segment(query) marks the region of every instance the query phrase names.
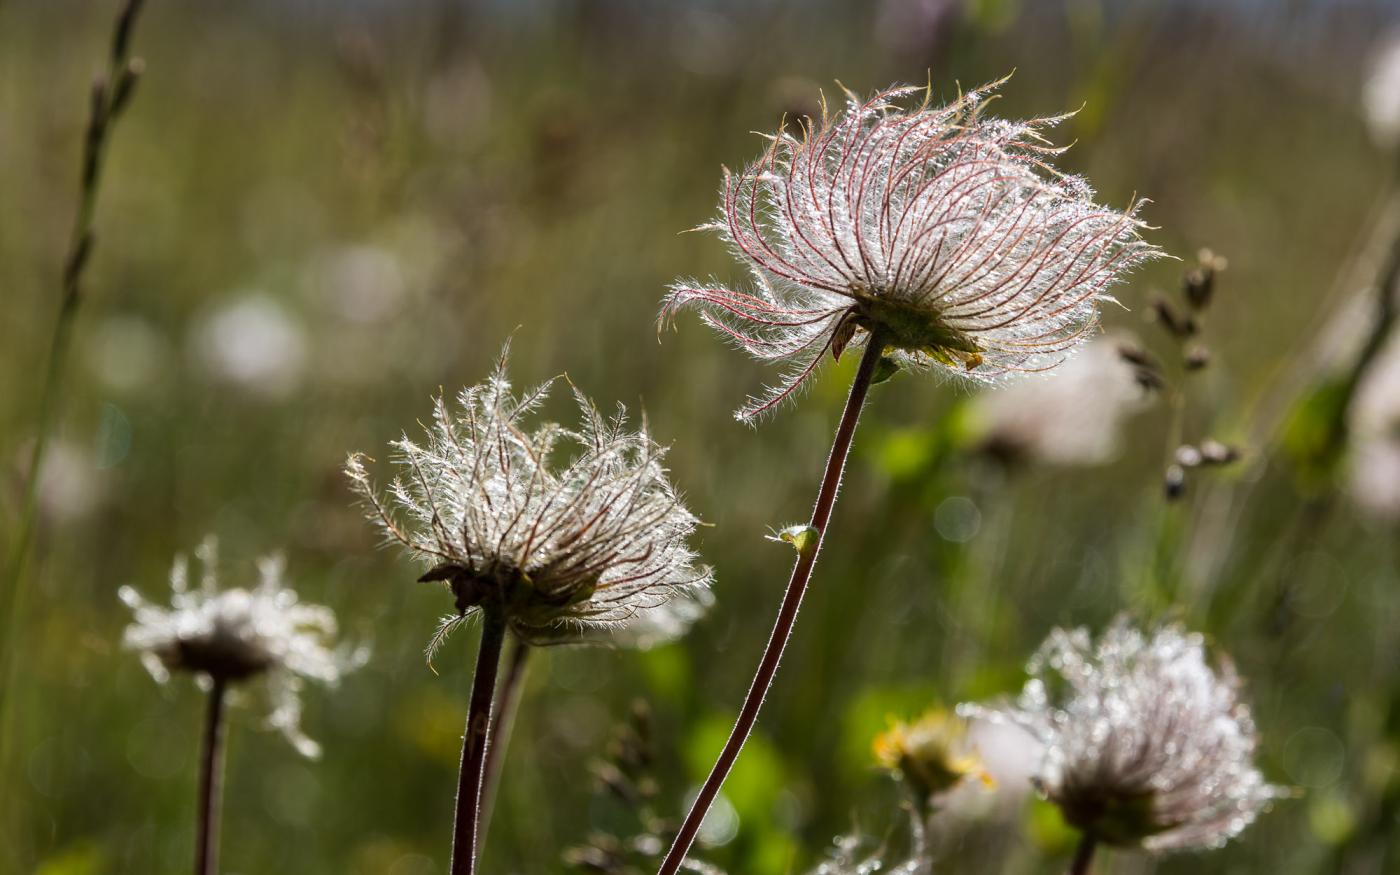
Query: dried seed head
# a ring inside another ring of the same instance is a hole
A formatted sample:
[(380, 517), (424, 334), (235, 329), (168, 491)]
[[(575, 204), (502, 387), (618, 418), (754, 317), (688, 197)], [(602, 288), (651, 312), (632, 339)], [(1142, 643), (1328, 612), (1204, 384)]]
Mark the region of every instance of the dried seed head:
[(1099, 304), (1131, 269), (1161, 253), (1140, 238), (1139, 200), (1121, 212), (1097, 205), (1086, 181), (1054, 171), (1047, 162), (1060, 151), (1046, 144), (1041, 133), (1064, 117), (1013, 123), (980, 115), (994, 84), (945, 106), (931, 106), (924, 88), (896, 87), (863, 100), (849, 94), (845, 109), (796, 132), (778, 130), (762, 158), (737, 174), (725, 174), (720, 219), (711, 225), (749, 266), (755, 290), (749, 292), (686, 281), (673, 285), (661, 312), (663, 325), (682, 307), (695, 306), (705, 322), (757, 358), (787, 364), (786, 378), (738, 412), (743, 419), (771, 409), (803, 384), (826, 353), (862, 346), (876, 330), (899, 363), (989, 382), (1009, 373), (1049, 370), (1065, 358), (1096, 328)]
[(890, 728), (876, 737), (873, 744), (874, 755), (881, 766), (907, 782), (914, 793), (921, 799), (930, 799), (956, 787), (964, 778), (971, 777), (990, 785), (991, 780), (978, 757), (968, 744), (966, 723), (954, 714), (933, 708), (913, 723), (893, 722)]
[(1094, 645), (1086, 629), (1054, 631), (1027, 667), (1031, 677), (1014, 708), (964, 707), (964, 713), (995, 717), (1023, 726), (1044, 744), (1044, 757), (1037, 779), (1040, 790), (1061, 809), (1069, 823), (1106, 843), (1163, 851), (1216, 848), (1238, 834), (1287, 790), (1268, 784), (1252, 763), (1258, 740), (1249, 709), (1239, 701), (1240, 682), (1228, 661), (1215, 670), (1207, 662), (1202, 638), (1169, 625), (1147, 636), (1119, 620)]
[(1169, 501), (1174, 501), (1179, 499), (1184, 495), (1186, 487), (1186, 469), (1179, 463), (1173, 463), (1168, 466), (1164, 475), (1163, 486), (1165, 498)]
[(1216, 275), (1228, 268), (1228, 260), (1206, 248), (1198, 252), (1198, 264), (1185, 272), (1183, 279), (1183, 295), (1190, 306), (1197, 311), (1207, 309), (1213, 297)]
[(1225, 444), (1213, 439), (1208, 439), (1201, 442), (1199, 448), (1200, 460), (1203, 464), (1217, 466), (1230, 464), (1238, 460), (1241, 454), (1239, 449)]
[(1197, 322), (1192, 315), (1182, 313), (1169, 301), (1165, 297), (1157, 296), (1152, 300), (1152, 311), (1156, 320), (1170, 336), (1178, 340), (1183, 340), (1194, 336), (1198, 330)]
[[(577, 643), (649, 644), (680, 633), (708, 604), (709, 569), (698, 566), (687, 541), (698, 524), (668, 480), (662, 463), (665, 452), (644, 429), (629, 432), (623, 408), (609, 420), (575, 389), (582, 424), (575, 430), (547, 422), (527, 431), (527, 419), (546, 397), (553, 381), (518, 396), (511, 393), (504, 352), (490, 379), (461, 393), (455, 410), (439, 397), (422, 445), (405, 437), (394, 444), (401, 472), (383, 497), (372, 484), (362, 456), (351, 456), (346, 471), (390, 543), (397, 543), (429, 567), (419, 580), (445, 582), (453, 593), (456, 612), (445, 618), (430, 648), (430, 654), (449, 632), (487, 602), (502, 610), (515, 635), (534, 645)], [(564, 446), (571, 450), (567, 458), (557, 458)]]
[(300, 603), (295, 592), (283, 584), (283, 562), (275, 557), (259, 561), (260, 581), (256, 588), (219, 590), (215, 573), (216, 545), (210, 537), (196, 553), (204, 569), (198, 588), (189, 587), (188, 564), (183, 556), (177, 558), (171, 574), (171, 608), (153, 604), (129, 586), (119, 589), (119, 598), (134, 611), (134, 620), (124, 632), (123, 646), (138, 651), (143, 664), (157, 681), (165, 683), (173, 672), (190, 672), (206, 687), (214, 680), (235, 684), (265, 675), (271, 708), (268, 724), (280, 730), (303, 755), (316, 756), (320, 748), (300, 731), (300, 692), (306, 678), (334, 686), (344, 673), (364, 663), (367, 650), (332, 649), (337, 624), (330, 608)]

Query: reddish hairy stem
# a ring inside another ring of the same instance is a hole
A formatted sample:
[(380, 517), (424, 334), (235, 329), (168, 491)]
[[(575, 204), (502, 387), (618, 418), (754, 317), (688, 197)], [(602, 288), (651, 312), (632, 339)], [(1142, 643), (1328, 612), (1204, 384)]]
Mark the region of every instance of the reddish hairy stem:
[(483, 627), (475, 671), (464, 738), (454, 818), (455, 822), (450, 875), (475, 875), (480, 846), (478, 829), (481, 813), (482, 789), (496, 681), (506, 626), (501, 607), (497, 605), (486, 605), (482, 607)]
[(816, 530), (816, 544), (800, 554), (794, 567), (774, 626), (733, 729), (684, 821), (657, 875), (674, 875), (680, 869), (704, 818), (738, 757), (757, 719), (765, 697), (771, 686), (810, 579), (835, 502), (845, 463), (865, 400), (884, 346), (883, 339), (878, 333), (870, 337), (851, 387), (843, 414), (837, 429), (809, 526)]
[(217, 869), (219, 823), (221, 803), (225, 729), (224, 712), (226, 693), (226, 681), (215, 677), (208, 695), (208, 706), (202, 749), (194, 871), (195, 875), (214, 875)]
[(1097, 847), (1098, 841), (1089, 833), (1084, 833), (1078, 845), (1068, 875), (1088, 875), (1091, 870), (1091, 862)]
[(491, 817), (499, 788), (504, 761), (517, 709), (519, 705), (531, 646), (517, 637), (512, 636), (511, 653), (506, 674), (497, 693), (496, 709), (490, 728), (481, 796), (479, 830), (484, 834), (488, 832)]

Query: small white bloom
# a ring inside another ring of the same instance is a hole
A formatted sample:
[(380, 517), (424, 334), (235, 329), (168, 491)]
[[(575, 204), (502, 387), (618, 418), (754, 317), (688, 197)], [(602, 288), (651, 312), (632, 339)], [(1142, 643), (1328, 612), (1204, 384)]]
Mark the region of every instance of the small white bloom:
[(1047, 464), (1065, 466), (1096, 466), (1111, 461), (1117, 454), (1122, 425), (1130, 416), (1149, 405), (1151, 396), (1136, 380), (1132, 370), (1118, 355), (1119, 340), (1107, 336), (1090, 341), (1075, 356), (1042, 380), (1012, 384), (999, 391), (982, 393), (974, 400), (972, 412), (980, 443), (991, 452), (1017, 459), (1026, 458)]
[(1364, 116), (1376, 144), (1390, 149), (1400, 144), (1400, 33), (1392, 33), (1382, 43), (1373, 59), (1370, 72), (1362, 92)]
[(1383, 351), (1358, 388), (1350, 413), (1352, 445), (1348, 466), (1347, 491), (1361, 509), (1382, 521), (1400, 520), (1400, 340), (1392, 340)]
[(1009, 720), (1029, 730), (1045, 747), (1037, 784), (1072, 825), (1106, 843), (1162, 851), (1215, 848), (1237, 835), (1286, 791), (1267, 783), (1253, 763), (1258, 740), (1249, 709), (1239, 701), (1240, 681), (1227, 661), (1216, 671), (1207, 663), (1202, 638), (1168, 625), (1148, 637), (1120, 619), (1094, 644), (1087, 630), (1054, 630), (1028, 666), (1031, 677), (1014, 708), (998, 709), (964, 706), (963, 713)]
[(217, 379), (233, 384), (254, 394), (273, 399), (286, 397), (300, 385), (304, 373), (308, 352), (305, 331), (292, 314), (277, 300), (261, 292), (253, 292), (230, 302), (208, 316), (197, 329), (192, 339), (194, 351), (208, 372)]
[(661, 311), (663, 325), (679, 307), (695, 306), (704, 321), (756, 358), (788, 364), (785, 378), (738, 413), (743, 419), (771, 409), (802, 385), (828, 350), (836, 357), (878, 332), (897, 364), (989, 382), (1005, 374), (1049, 370), (1092, 334), (1098, 322), (1098, 306), (1131, 269), (1161, 253), (1140, 238), (1139, 201), (1122, 212), (1098, 205), (1086, 180), (1054, 172), (1047, 162), (1061, 150), (1048, 146), (1041, 133), (1060, 118), (1010, 122), (980, 115), (993, 84), (944, 106), (930, 106), (926, 89), (899, 86), (862, 100), (850, 94), (844, 111), (799, 125), (798, 134), (779, 129), (763, 157), (737, 174), (725, 173), (720, 218), (711, 225), (749, 267), (754, 289), (748, 292), (690, 280), (673, 285)]
[(302, 755), (315, 757), (320, 748), (300, 730), (300, 693), (306, 678), (334, 686), (344, 673), (364, 663), (367, 653), (363, 648), (353, 652), (331, 649), (337, 626), (333, 612), (327, 607), (300, 603), (295, 592), (283, 584), (283, 561), (272, 556), (259, 561), (260, 582), (253, 589), (219, 589), (215, 573), (216, 545), (211, 537), (196, 551), (205, 571), (197, 588), (190, 588), (186, 557), (177, 557), (171, 575), (172, 598), (169, 608), (148, 601), (129, 585), (120, 588), (119, 598), (134, 611), (134, 620), (124, 632), (123, 646), (138, 651), (143, 664), (158, 682), (166, 682), (173, 672), (192, 672), (205, 689), (215, 681), (237, 683), (264, 676), (271, 709), (267, 724), (283, 733)]
[[(699, 566), (687, 542), (698, 524), (670, 483), (662, 464), (664, 451), (645, 430), (628, 431), (624, 409), (606, 420), (586, 397), (574, 390), (582, 421), (577, 431), (548, 422), (528, 431), (525, 420), (545, 400), (551, 382), (515, 397), (506, 377), (504, 352), (490, 380), (461, 392), (455, 412), (439, 397), (424, 445), (404, 438), (394, 444), (403, 474), (392, 482), (387, 499), (374, 488), (361, 456), (351, 456), (346, 471), (390, 542), (399, 544), (429, 568), (419, 581), (445, 581), (455, 596), (456, 613), (445, 618), (429, 649), (431, 654), (449, 631), (486, 604), (501, 611), (517, 637), (534, 645), (600, 642), (646, 644), (680, 632), (707, 604), (710, 570)], [(555, 458), (564, 445), (572, 450), (565, 459)]]

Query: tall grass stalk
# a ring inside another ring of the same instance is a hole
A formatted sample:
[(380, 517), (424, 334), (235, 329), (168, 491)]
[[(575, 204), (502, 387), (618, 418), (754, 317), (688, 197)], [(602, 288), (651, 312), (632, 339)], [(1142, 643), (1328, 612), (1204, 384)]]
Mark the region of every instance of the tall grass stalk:
[(19, 516), (0, 588), (0, 616), (7, 627), (0, 641), (0, 770), (8, 757), (9, 713), (14, 688), (14, 652), (24, 613), (27, 582), (25, 573), (37, 522), (38, 490), (51, 434), (64, 396), (67, 358), (76, 319), (83, 299), (83, 280), (95, 243), (93, 220), (111, 131), (131, 99), (143, 68), (142, 60), (130, 57), (131, 36), (144, 0), (125, 0), (114, 24), (107, 71), (97, 77), (92, 86), (90, 110), (83, 147), (79, 199), (60, 282), (60, 303), (45, 365), (37, 424), (24, 478)]

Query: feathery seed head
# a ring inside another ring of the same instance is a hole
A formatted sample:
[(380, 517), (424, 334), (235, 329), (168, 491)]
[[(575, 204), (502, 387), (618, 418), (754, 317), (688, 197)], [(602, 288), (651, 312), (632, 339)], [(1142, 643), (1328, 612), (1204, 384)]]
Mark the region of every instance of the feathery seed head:
[(190, 672), (206, 688), (214, 681), (237, 683), (265, 675), (271, 709), (268, 724), (282, 732), (302, 754), (314, 757), (320, 748), (300, 731), (300, 692), (305, 678), (334, 686), (344, 673), (364, 663), (368, 653), (363, 647), (352, 651), (331, 648), (337, 631), (334, 613), (327, 607), (300, 603), (295, 592), (283, 583), (283, 560), (272, 556), (259, 561), (260, 582), (253, 589), (219, 589), (216, 576), (216, 542), (208, 537), (196, 552), (204, 570), (198, 588), (190, 588), (186, 557), (177, 556), (171, 575), (172, 596), (169, 608), (149, 602), (129, 585), (119, 589), (119, 597), (134, 612), (134, 619), (124, 632), (123, 646), (138, 651), (143, 664), (158, 682), (167, 682), (172, 672)]
[(1054, 631), (1028, 665), (1029, 680), (1014, 708), (996, 710), (964, 705), (961, 712), (1011, 721), (1027, 729), (1044, 744), (1044, 756), (1037, 780), (1040, 790), (1060, 808), (1068, 823), (1106, 843), (1162, 851), (1216, 848), (1239, 833), (1287, 791), (1267, 783), (1252, 763), (1258, 739), (1248, 707), (1239, 701), (1240, 681), (1227, 661), (1216, 671), (1207, 662), (1202, 638), (1173, 626), (1162, 627), (1149, 637), (1119, 619), (1093, 644), (1086, 629)]
[[(443, 581), (453, 591), (456, 612), (445, 618), (429, 649), (429, 658), (449, 632), (487, 603), (502, 611), (515, 634), (533, 645), (610, 642), (643, 646), (679, 634), (707, 605), (710, 569), (699, 566), (687, 541), (698, 524), (669, 481), (662, 463), (665, 450), (644, 429), (629, 432), (624, 409), (608, 420), (575, 388), (582, 424), (575, 430), (548, 422), (527, 431), (526, 419), (545, 399), (553, 381), (518, 396), (511, 392), (504, 351), (490, 379), (461, 393), (455, 411), (439, 397), (423, 444), (404, 438), (394, 444), (402, 474), (393, 480), (386, 498), (373, 486), (361, 455), (351, 456), (346, 471), (390, 543), (396, 543), (429, 566), (419, 581)], [(568, 458), (556, 459), (562, 446), (571, 449)]]
[(720, 218), (712, 225), (749, 267), (755, 290), (748, 292), (687, 281), (673, 285), (662, 307), (663, 325), (682, 307), (695, 306), (704, 321), (756, 358), (787, 363), (785, 379), (737, 413), (743, 419), (768, 411), (801, 386), (828, 350), (838, 359), (845, 348), (862, 346), (876, 330), (902, 367), (931, 368), (985, 382), (1013, 372), (1045, 371), (1061, 361), (1096, 328), (1098, 305), (1132, 268), (1162, 253), (1140, 238), (1139, 200), (1122, 212), (1097, 205), (1086, 181), (1056, 172), (1047, 161), (1062, 150), (1049, 146), (1040, 133), (1065, 117), (1012, 122), (982, 116), (981, 111), (999, 81), (944, 106), (930, 106), (926, 88), (896, 87), (862, 100), (849, 93), (845, 110), (801, 126), (798, 135), (781, 128), (760, 160), (736, 174), (725, 172)]
[(967, 724), (956, 715), (940, 709), (932, 709), (913, 723), (894, 722), (889, 729), (875, 738), (873, 749), (877, 760), (884, 768), (905, 780), (920, 799), (928, 799), (951, 789), (967, 777), (974, 777), (986, 784), (991, 782), (978, 757), (967, 742)]

